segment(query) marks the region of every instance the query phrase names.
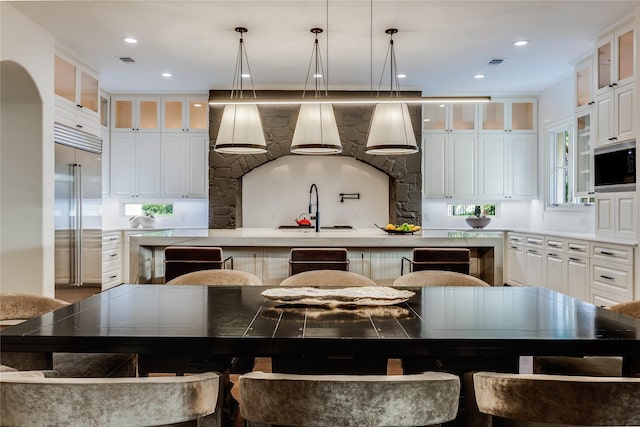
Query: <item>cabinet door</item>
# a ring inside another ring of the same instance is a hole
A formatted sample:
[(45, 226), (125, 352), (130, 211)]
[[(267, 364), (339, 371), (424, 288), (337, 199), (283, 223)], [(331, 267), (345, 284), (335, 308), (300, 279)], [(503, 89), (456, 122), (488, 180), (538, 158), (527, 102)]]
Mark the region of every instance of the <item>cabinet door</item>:
[(477, 139), (476, 135), (458, 134), (450, 134), (447, 139), (448, 148), (447, 157), (447, 164), (451, 170), (450, 181), (450, 196), (456, 199), (476, 199), (477, 197)]
[(597, 131), (596, 146), (603, 146), (615, 142), (615, 120), (614, 97), (613, 91), (598, 96), (595, 100), (595, 110), (597, 126)]
[(160, 168), (161, 160), (161, 142), (159, 133), (150, 133), (142, 134), (136, 134), (136, 152), (135, 161), (137, 189), (136, 194), (141, 197), (159, 197), (161, 193), (161, 172)]
[(615, 76), (616, 82), (619, 87), (635, 80), (635, 65), (636, 59), (635, 50), (635, 42), (634, 31), (635, 21), (617, 30), (614, 34), (614, 40), (616, 57), (615, 66)]
[(99, 86), (97, 77), (84, 70), (79, 70), (79, 105), (84, 109), (97, 114), (99, 106)]
[(446, 163), (446, 146), (447, 134), (439, 134), (437, 135), (425, 135), (423, 138), (423, 164), (424, 194), (424, 198), (445, 198), (449, 196), (446, 186), (446, 174), (448, 170)]
[(507, 105), (506, 101), (496, 100), (492, 100), (492, 102), (480, 104), (480, 131), (487, 131), (492, 132), (499, 131), (503, 131), (507, 129), (506, 116), (506, 111)]
[(74, 65), (57, 55), (54, 58), (54, 91), (55, 95), (59, 96), (71, 103), (76, 104), (76, 80), (77, 74), (75, 65)]
[(591, 122), (592, 114), (590, 108), (576, 117), (576, 147), (574, 159), (575, 163), (575, 192), (576, 196), (587, 196), (593, 193), (593, 181), (592, 177), (593, 165), (593, 154), (591, 126)]
[(507, 192), (508, 198), (519, 199), (531, 199), (535, 197), (537, 186), (537, 134), (515, 134), (509, 136), (507, 150), (507, 161), (506, 165), (507, 177)]
[(182, 97), (162, 97), (162, 132), (183, 132), (186, 130), (185, 103), (185, 99)]
[(163, 197), (178, 198), (182, 198), (186, 195), (185, 184), (185, 179), (187, 167), (187, 156), (186, 136), (181, 133), (167, 133), (162, 135), (162, 146), (161, 150), (162, 166), (162, 193)]
[(525, 257), (526, 261), (525, 262), (526, 266), (525, 273), (525, 285), (532, 286), (542, 287), (545, 285), (544, 264), (545, 259), (543, 251), (533, 248), (526, 248)]
[(636, 192), (624, 192), (622, 193), (615, 193), (614, 202), (615, 200), (615, 221), (614, 221), (616, 237), (624, 238), (632, 240), (637, 240), (636, 228), (637, 217), (636, 210)]
[(537, 127), (537, 103), (535, 99), (515, 99), (509, 101), (507, 113), (508, 113), (508, 128), (509, 132), (518, 133), (529, 133), (535, 131)]
[(610, 89), (610, 86), (613, 82), (613, 72), (612, 67), (614, 59), (613, 56), (613, 40), (611, 36), (608, 36), (598, 41), (596, 47), (596, 71), (597, 75), (596, 84), (596, 94), (602, 93)]
[(205, 132), (189, 133), (186, 136), (186, 172), (184, 175), (186, 180), (185, 185), (185, 195), (190, 198), (207, 198), (208, 192), (208, 161), (209, 145), (208, 134)]
[(614, 197), (613, 193), (596, 193), (595, 199), (596, 215), (596, 234), (602, 236), (615, 236), (614, 219)]
[(132, 133), (114, 133), (111, 135), (110, 148), (110, 191), (113, 196), (135, 196), (136, 161), (135, 156), (136, 151), (135, 146), (135, 141), (136, 135)]
[(617, 88), (614, 92), (615, 102), (614, 110), (615, 114), (615, 132), (616, 142), (621, 142), (634, 139), (635, 137), (636, 118), (635, 91), (633, 83), (625, 86)]
[(264, 285), (271, 286), (276, 286), (280, 284), (280, 282), (289, 276), (289, 267), (290, 249), (286, 248), (265, 248), (263, 253), (262, 274), (262, 280)]
[(576, 65), (575, 70), (576, 96), (576, 109), (579, 109), (590, 106), (593, 100), (593, 58), (591, 55), (589, 58)]
[(524, 247), (520, 245), (509, 245), (507, 249), (507, 283), (511, 285), (522, 286), (524, 285), (525, 275), (525, 256)]
[(479, 183), (479, 197), (482, 199), (501, 199), (505, 197), (505, 159), (505, 147), (507, 135), (503, 133), (497, 134), (488, 134), (480, 136), (479, 147), (479, 170), (480, 174)]
[(224, 258), (231, 256), (233, 257), (233, 269), (247, 272), (255, 275), (262, 279), (262, 248), (242, 248), (224, 247)]
[(546, 263), (545, 276), (545, 287), (563, 294), (567, 294), (566, 257), (565, 255), (559, 252), (548, 252), (546, 255), (545, 265)]
[(590, 286), (589, 273), (590, 267), (588, 258), (569, 255), (567, 263), (567, 295), (580, 299), (589, 302), (589, 292)]
[(185, 112), (186, 110), (186, 128), (190, 131), (208, 131), (209, 112), (207, 96), (203, 97), (197, 96), (199, 97), (188, 97), (186, 100)]
[(135, 100), (135, 116), (136, 130), (142, 132), (156, 132), (160, 131), (161, 115), (161, 110), (160, 97), (155, 97), (137, 97)]

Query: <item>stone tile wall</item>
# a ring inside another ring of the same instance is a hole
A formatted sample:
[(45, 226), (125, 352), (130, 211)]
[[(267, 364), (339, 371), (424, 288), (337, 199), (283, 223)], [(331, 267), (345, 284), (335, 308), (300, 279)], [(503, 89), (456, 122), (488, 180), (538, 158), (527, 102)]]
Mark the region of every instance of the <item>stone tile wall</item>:
[[(242, 226), (242, 176), (262, 164), (290, 154), (289, 150), (295, 127), (299, 106), (259, 106), (268, 152), (256, 155), (233, 155), (216, 153), (213, 149), (220, 124), (223, 108), (219, 107), (210, 107), (209, 126), (210, 151), (209, 156), (209, 228), (236, 228)], [(400, 156), (375, 156), (365, 154), (366, 137), (374, 107), (373, 105), (334, 105), (334, 111), (343, 148), (341, 155), (353, 157), (386, 173), (389, 177), (389, 211), (390, 222), (421, 224), (422, 188), (421, 152), (412, 155)], [(419, 104), (410, 104), (409, 108), (415, 133), (419, 146), (421, 143), (421, 108)], [(287, 91), (258, 92), (258, 97), (289, 97), (300, 96), (299, 93)], [(210, 91), (210, 99), (228, 98), (230, 91)], [(358, 92), (332, 92), (330, 96), (348, 96)], [(407, 92), (403, 96), (421, 96), (420, 92)]]

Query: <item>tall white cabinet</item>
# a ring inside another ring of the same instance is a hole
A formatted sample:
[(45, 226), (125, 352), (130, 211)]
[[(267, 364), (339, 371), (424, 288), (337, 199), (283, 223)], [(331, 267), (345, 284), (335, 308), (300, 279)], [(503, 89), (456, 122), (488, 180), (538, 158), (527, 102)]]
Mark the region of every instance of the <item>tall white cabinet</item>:
[(208, 198), (208, 104), (206, 95), (163, 96), (159, 95), (120, 95), (111, 97), (111, 137), (110, 194), (115, 197), (126, 198), (168, 198), (173, 199)]

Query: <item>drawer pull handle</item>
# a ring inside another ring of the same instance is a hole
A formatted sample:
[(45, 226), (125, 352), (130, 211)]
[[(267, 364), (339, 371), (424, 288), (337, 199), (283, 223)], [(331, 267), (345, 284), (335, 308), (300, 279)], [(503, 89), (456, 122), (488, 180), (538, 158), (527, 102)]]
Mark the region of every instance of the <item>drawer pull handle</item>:
[(554, 253), (550, 253), (549, 256), (550, 257), (554, 258), (558, 258), (558, 254)]
[(568, 259), (571, 261), (580, 262), (581, 260), (579, 258), (571, 257)]
[(614, 278), (609, 276), (601, 275), (599, 276), (603, 279), (610, 280), (614, 280)]
[(517, 246), (513, 246), (512, 244), (511, 249), (513, 249), (517, 250), (519, 248)]
[(529, 249), (528, 252), (531, 253), (537, 254), (537, 251), (533, 249)]
[(611, 252), (605, 251), (601, 251), (602, 256), (603, 255), (610, 256), (615, 256), (615, 254)]
[(560, 245), (554, 243), (550, 243), (549, 246), (553, 248), (558, 248)]
[(117, 275), (113, 275), (108, 278), (113, 279), (117, 277)]
[(109, 256), (114, 257), (115, 257), (119, 254), (112, 254)]
[(584, 249), (580, 247), (569, 245), (569, 249), (580, 252), (584, 252)]

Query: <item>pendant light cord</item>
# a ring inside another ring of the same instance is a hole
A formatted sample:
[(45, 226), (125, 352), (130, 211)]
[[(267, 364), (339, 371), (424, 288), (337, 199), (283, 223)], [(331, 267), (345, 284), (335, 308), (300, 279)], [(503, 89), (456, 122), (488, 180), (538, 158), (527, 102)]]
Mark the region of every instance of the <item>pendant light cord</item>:
[(245, 63), (250, 80), (253, 96), (255, 98), (257, 98), (253, 77), (250, 67), (245, 45), (244, 43), (243, 34), (248, 31), (246, 28), (238, 27), (234, 30), (240, 33), (240, 37), (232, 85), (231, 96), (232, 100), (235, 97), (242, 99), (243, 97), (243, 81), (244, 63)]

